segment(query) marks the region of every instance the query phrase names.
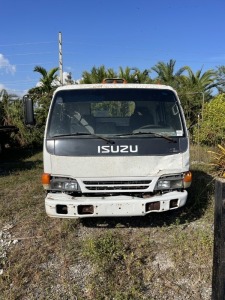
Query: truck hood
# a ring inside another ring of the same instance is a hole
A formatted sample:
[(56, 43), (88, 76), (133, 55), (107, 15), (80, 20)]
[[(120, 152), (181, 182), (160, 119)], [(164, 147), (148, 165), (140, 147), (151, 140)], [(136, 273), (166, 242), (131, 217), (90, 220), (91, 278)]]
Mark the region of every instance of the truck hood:
[(114, 177), (132, 177), (159, 176), (163, 174), (184, 172), (189, 170), (189, 158), (188, 154), (182, 153), (164, 156), (144, 156), (112, 157), (73, 157), (52, 155), (46, 152), (44, 155), (44, 161), (45, 168), (44, 172), (57, 176), (77, 178), (85, 178)]

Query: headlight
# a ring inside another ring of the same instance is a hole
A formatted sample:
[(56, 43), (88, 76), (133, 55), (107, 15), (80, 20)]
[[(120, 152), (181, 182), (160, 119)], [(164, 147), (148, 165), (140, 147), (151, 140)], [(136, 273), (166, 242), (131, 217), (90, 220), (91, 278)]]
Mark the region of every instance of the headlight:
[(159, 179), (156, 185), (155, 190), (167, 190), (182, 189), (184, 187), (183, 182), (183, 175), (181, 174), (182, 175), (167, 176), (159, 178)]
[(51, 190), (62, 191), (69, 191), (67, 192), (77, 191), (79, 188), (77, 181), (72, 179), (66, 178), (52, 178), (51, 183)]
[(78, 189), (78, 185), (77, 182), (65, 182), (64, 185), (65, 190), (77, 190)]
[(170, 187), (170, 181), (166, 180), (159, 180), (157, 184), (157, 187), (160, 189), (169, 189)]

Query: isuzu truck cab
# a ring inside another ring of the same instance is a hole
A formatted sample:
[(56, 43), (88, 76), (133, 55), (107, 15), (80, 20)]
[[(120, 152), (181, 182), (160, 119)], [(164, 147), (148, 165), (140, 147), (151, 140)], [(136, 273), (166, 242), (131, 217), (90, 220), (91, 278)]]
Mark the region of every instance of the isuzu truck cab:
[(187, 198), (186, 188), (190, 186), (192, 177), (189, 167), (189, 144), (188, 133), (182, 109), (177, 93), (170, 86), (146, 84), (127, 84), (121, 79), (110, 79), (101, 84), (91, 84), (69, 85), (57, 88), (54, 93), (47, 120), (43, 144), (44, 172), (42, 176), (42, 183), (46, 193), (45, 204), (46, 212), (50, 217), (67, 218), (136, 216), (143, 216), (152, 212), (160, 212), (176, 209), (185, 205)]

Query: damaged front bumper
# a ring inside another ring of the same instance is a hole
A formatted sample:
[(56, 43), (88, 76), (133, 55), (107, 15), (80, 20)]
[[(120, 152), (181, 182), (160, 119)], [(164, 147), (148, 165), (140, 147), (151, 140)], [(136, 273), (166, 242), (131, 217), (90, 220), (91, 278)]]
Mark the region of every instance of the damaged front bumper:
[(176, 191), (170, 192), (160, 195), (147, 198), (143, 198), (121, 195), (116, 196), (88, 197), (83, 196), (81, 197), (74, 197), (64, 193), (48, 193), (45, 199), (45, 207), (47, 215), (51, 217), (64, 218), (76, 218), (99, 217), (119, 217), (124, 216), (128, 217), (135, 216), (143, 216), (152, 212), (161, 212), (179, 208), (180, 207), (184, 206), (187, 200), (187, 191), (185, 190), (181, 192)]

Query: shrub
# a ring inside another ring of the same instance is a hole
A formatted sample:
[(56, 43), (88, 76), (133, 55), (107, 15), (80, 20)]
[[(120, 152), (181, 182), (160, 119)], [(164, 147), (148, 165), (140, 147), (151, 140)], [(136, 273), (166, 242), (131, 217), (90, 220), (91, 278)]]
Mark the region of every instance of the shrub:
[(213, 175), (225, 178), (225, 148), (220, 145), (218, 145), (218, 151), (208, 151), (210, 154), (212, 158), (212, 163), (210, 164), (213, 168), (215, 174)]
[(224, 120), (225, 110), (225, 94), (221, 94), (217, 96), (213, 99), (213, 100), (208, 103), (205, 104), (205, 109), (204, 107), (203, 115), (204, 117), (202, 121), (200, 121), (200, 126), (199, 131), (197, 127), (194, 130), (194, 141), (196, 142), (198, 141), (202, 144), (210, 146), (213, 146), (217, 144), (222, 144), (224, 140), (225, 136), (225, 124)]

